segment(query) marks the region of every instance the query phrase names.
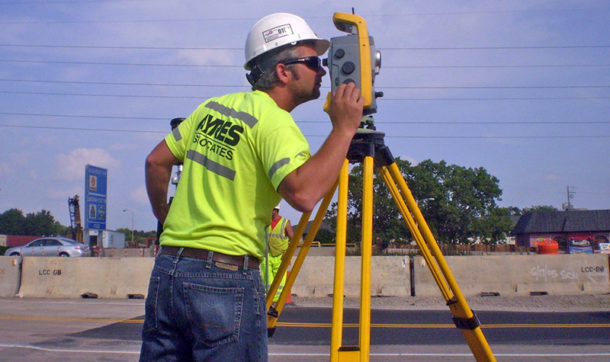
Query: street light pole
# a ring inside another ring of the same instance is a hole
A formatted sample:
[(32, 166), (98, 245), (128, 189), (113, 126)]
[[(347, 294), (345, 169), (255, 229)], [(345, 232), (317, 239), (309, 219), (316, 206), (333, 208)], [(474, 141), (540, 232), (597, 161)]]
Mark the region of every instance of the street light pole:
[(129, 209), (123, 209), (123, 212), (131, 211), (131, 244), (134, 248), (135, 247), (134, 238), (134, 211)]

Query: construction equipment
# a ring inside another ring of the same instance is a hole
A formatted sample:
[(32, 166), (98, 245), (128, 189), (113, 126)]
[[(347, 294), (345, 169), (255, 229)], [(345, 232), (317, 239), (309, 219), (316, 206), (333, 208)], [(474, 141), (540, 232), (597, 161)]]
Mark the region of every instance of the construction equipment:
[(70, 223), (72, 235), (72, 239), (82, 243), (83, 241), (83, 228), (81, 222), (79, 200), (79, 196), (75, 195), (74, 197), (68, 199), (69, 210), (70, 218)]

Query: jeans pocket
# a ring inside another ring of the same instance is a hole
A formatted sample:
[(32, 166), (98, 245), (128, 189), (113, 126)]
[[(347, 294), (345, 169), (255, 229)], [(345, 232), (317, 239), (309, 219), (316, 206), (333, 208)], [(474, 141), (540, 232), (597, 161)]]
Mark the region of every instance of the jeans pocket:
[(142, 330), (154, 330), (158, 329), (158, 305), (159, 293), (160, 277), (151, 276), (148, 289), (148, 294), (145, 303), (145, 314), (146, 316), (144, 325)]
[(183, 283), (185, 299), (186, 314), (189, 321), (192, 332), (199, 343), (211, 348), (222, 344), (231, 343), (236, 343), (239, 339), (239, 333), (242, 321), (242, 315), (244, 300), (244, 288), (234, 287), (221, 287), (190, 283)]

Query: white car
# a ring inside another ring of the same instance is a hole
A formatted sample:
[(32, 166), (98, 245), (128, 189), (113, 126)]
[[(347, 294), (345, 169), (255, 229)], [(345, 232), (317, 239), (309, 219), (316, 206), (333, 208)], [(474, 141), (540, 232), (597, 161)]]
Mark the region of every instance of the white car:
[(32, 241), (23, 246), (9, 248), (5, 253), (6, 256), (26, 256), (73, 257), (91, 256), (90, 248), (86, 245), (78, 242), (74, 240), (62, 237), (44, 237)]

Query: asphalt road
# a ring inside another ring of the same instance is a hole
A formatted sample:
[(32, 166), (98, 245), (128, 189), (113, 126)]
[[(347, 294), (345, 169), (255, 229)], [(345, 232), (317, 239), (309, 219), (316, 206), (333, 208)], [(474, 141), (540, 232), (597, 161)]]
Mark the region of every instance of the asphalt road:
[[(144, 300), (48, 299), (28, 299), (0, 298), (0, 360), (57, 361), (134, 361), (138, 359), (144, 307)], [(483, 311), (477, 314), (483, 325), (482, 330), (494, 353), (499, 361), (595, 361), (610, 360), (610, 311), (584, 312), (563, 312), (559, 313), (531, 312)], [(371, 343), (370, 361), (470, 361), (475, 360), (460, 331), (452, 324), (450, 311), (432, 310), (384, 310), (372, 310)], [(287, 306), (281, 316), (274, 336), (270, 339), (269, 351), (270, 361), (328, 361), (329, 355), (331, 309)], [(357, 345), (358, 310), (345, 309), (344, 345)]]

